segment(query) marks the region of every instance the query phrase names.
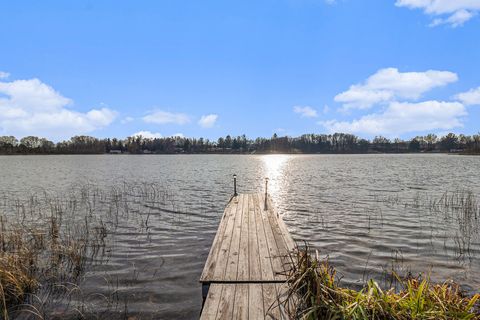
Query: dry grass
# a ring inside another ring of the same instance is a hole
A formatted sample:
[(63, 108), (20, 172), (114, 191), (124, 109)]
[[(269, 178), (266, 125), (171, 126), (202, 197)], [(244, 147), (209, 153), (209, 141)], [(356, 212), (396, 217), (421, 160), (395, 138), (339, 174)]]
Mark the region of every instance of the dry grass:
[(2, 217), (2, 236), (0, 240), (0, 314), (5, 320), (22, 313), (33, 313), (39, 318), (43, 318), (34, 304), (35, 296), (39, 289), (53, 293), (55, 285), (65, 282), (75, 282), (81, 274), (85, 268), (87, 246), (84, 239), (72, 239), (68, 237), (60, 237), (58, 225), (55, 218), (50, 219), (50, 224), (43, 229), (39, 227), (33, 229), (21, 227), (16, 223), (8, 223)]
[(0, 258), (0, 314), (3, 319), (8, 319), (8, 310), (14, 306), (20, 305), (24, 303), (28, 294), (32, 294), (38, 286), (38, 283), (29, 267), (24, 263), (29, 263), (28, 258), (29, 254), (21, 253), (19, 254), (3, 254)]

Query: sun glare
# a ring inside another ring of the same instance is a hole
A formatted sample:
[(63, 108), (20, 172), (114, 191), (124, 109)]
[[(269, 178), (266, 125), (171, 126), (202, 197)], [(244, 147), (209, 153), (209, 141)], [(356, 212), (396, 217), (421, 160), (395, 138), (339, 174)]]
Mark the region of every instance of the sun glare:
[(276, 193), (280, 189), (284, 179), (283, 180), (286, 165), (288, 161), (289, 157), (288, 155), (266, 155), (262, 157), (264, 165), (264, 173), (266, 178), (269, 178), (269, 187), (270, 193)]

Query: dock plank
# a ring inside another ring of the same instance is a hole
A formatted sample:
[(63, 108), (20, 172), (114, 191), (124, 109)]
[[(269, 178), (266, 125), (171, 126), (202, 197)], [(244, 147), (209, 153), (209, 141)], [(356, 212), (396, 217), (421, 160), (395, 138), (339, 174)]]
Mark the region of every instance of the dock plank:
[(265, 283), (267, 284), (262, 284), (263, 290), (264, 303), (264, 307), (265, 319), (281, 319), (281, 314), (279, 310), (277, 292), (275, 285), (276, 284), (270, 283)]
[(220, 222), (218, 230), (213, 242), (210, 252), (200, 279), (200, 282), (206, 282), (213, 277), (219, 256), (222, 244), (231, 233), (225, 235), (225, 231), (228, 225), (234, 222), (237, 207), (238, 205), (238, 197), (233, 197), (228, 204), (224, 211), (224, 213)]
[(250, 305), (249, 296), (249, 284), (236, 284), (235, 300), (234, 305), (233, 319), (243, 320), (244, 319), (249, 319), (249, 309)]
[(277, 214), (278, 215), (276, 221), (276, 222), (280, 229), (280, 233), (284, 239), (288, 249), (290, 250), (294, 250), (296, 248), (296, 244), (291, 235), (283, 219), (278, 214), (278, 212), (275, 212), (273, 203), (271, 198), (269, 196), (268, 198), (268, 208), (273, 211), (273, 215)]
[[(227, 264), (226, 262), (224, 281), (236, 281), (237, 279), (239, 258), (240, 246), (241, 235), (244, 230), (243, 226), (244, 226), (242, 218), (244, 214), (243, 206), (246, 200), (248, 200), (248, 195), (240, 195), (235, 221), (232, 237), (230, 245), (230, 249), (226, 252), (227, 256)], [(249, 226), (245, 226), (246, 229)]]
[(220, 286), (212, 285), (209, 290), (207, 297), (207, 298), (203, 307), (200, 319), (203, 320), (209, 320), (216, 319), (217, 314), (219, 307), (220, 299), (222, 295), (223, 290), (224, 286)]
[(215, 268), (213, 276), (213, 279), (217, 279), (223, 281), (225, 280), (227, 265), (229, 261), (229, 257), (232, 241), (235, 234), (234, 232), (236, 223), (238, 223), (238, 217), (241, 212), (241, 205), (244, 195), (240, 195), (235, 197), (234, 201), (237, 201), (237, 204), (235, 212), (231, 212), (234, 214), (233, 219), (229, 219), (229, 220), (226, 226), (224, 235), (221, 240), (221, 245), (216, 259)]
[(253, 194), (252, 196), (249, 196), (249, 205), (248, 209), (249, 225), (249, 236), (248, 241), (249, 251), (249, 279), (255, 279), (261, 280), (260, 258), (258, 238), (257, 231), (255, 202)]
[(280, 269), (284, 276), (288, 275), (291, 270), (291, 259), (290, 255), (295, 247), (290, 247), (282, 233), (284, 232), (280, 229), (279, 222), (280, 218), (276, 216), (276, 214), (273, 210), (273, 204), (267, 198), (268, 204), (268, 212), (265, 216), (269, 221), (266, 225), (270, 226), (274, 240), (276, 244), (278, 251), (276, 252), (277, 256), (274, 257), (275, 261), (275, 265)]
[(264, 318), (265, 313), (264, 312), (263, 297), (262, 284), (250, 284), (248, 285), (249, 291), (249, 310), (248, 319), (260, 319)]
[(223, 285), (223, 288), (219, 303), (217, 312), (215, 320), (221, 320), (232, 319), (233, 317), (235, 299), (235, 295), (237, 284), (230, 284), (228, 285)]
[(254, 197), (255, 214), (256, 224), (256, 231), (258, 239), (258, 243), (260, 264), (260, 280), (266, 282), (275, 280), (275, 277), (272, 264), (270, 257), (270, 252), (268, 247), (268, 243), (265, 231), (263, 224), (262, 213), (262, 209), (260, 203), (259, 198), (256, 194)]
[[(269, 254), (269, 258), (271, 262), (273, 274), (275, 279), (281, 281), (286, 281), (286, 275), (285, 271), (281, 257), (283, 255), (288, 255), (288, 251), (284, 250), (283, 252), (280, 252), (272, 227), (270, 220), (268, 216), (272, 213), (272, 211), (266, 210), (262, 206), (261, 211), (261, 218), (263, 226), (267, 241), (267, 247)], [(261, 203), (264, 203), (264, 197), (260, 196)]]
[(249, 211), (250, 196), (245, 196), (243, 202), (242, 225), (242, 229), (240, 235), (240, 244), (238, 260), (237, 281), (249, 281), (250, 277), (250, 272), (249, 270), (250, 266), (249, 262), (250, 258), (249, 253), (249, 240), (251, 236), (250, 234), (251, 232), (249, 222), (250, 217), (249, 216), (250, 212)]

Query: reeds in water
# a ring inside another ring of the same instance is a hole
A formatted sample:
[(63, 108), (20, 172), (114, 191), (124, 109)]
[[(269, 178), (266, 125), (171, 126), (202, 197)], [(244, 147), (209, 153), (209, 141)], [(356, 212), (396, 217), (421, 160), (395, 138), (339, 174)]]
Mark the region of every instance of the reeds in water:
[[(160, 184), (125, 182), (105, 189), (89, 184), (75, 186), (62, 193), (50, 193), (43, 190), (21, 197), (10, 194), (0, 194), (0, 319), (23, 319), (80, 318), (84, 318), (85, 314), (96, 315), (99, 311), (83, 302), (89, 299), (82, 296), (81, 284), (86, 271), (96, 264), (101, 264), (108, 259), (116, 228), (122, 223), (138, 227), (139, 232), (146, 232), (152, 214), (156, 214), (173, 206), (173, 200), (168, 191)], [(113, 286), (111, 297), (105, 297), (106, 304), (118, 309), (119, 301), (110, 301), (119, 297)]]

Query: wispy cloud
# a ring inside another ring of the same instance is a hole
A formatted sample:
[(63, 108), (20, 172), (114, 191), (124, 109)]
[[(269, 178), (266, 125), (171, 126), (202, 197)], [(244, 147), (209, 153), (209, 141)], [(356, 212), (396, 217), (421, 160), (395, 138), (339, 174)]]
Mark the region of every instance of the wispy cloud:
[(63, 139), (75, 135), (88, 133), (105, 127), (112, 123), (117, 116), (117, 112), (111, 109), (105, 107), (97, 109), (93, 109), (87, 112), (79, 112), (71, 109), (73, 101), (63, 96), (48, 85), (42, 82), (38, 79), (30, 79), (28, 80), (19, 80), (8, 82), (0, 82), (0, 133), (20, 136), (31, 135), (37, 135), (47, 137), (53, 139)]
[(9, 77), (10, 75), (10, 74), (6, 72), (0, 71), (0, 79), (5, 79)]
[(216, 114), (210, 114), (206, 115), (203, 115), (198, 122), (199, 125), (203, 128), (212, 128), (215, 124), (218, 119), (218, 115)]
[(395, 68), (381, 69), (371, 76), (363, 83), (353, 85), (346, 91), (335, 96), (334, 101), (343, 103), (345, 110), (357, 108), (358, 109), (367, 109), (378, 103), (383, 103), (400, 99), (415, 100), (421, 97), (421, 95), (436, 87), (441, 87), (458, 80), (458, 76), (454, 73), (447, 71), (430, 70), (423, 72), (400, 72)]
[(124, 118), (120, 121), (122, 123), (120, 124), (125, 124), (133, 122), (135, 119), (132, 117), (128, 116)]
[(395, 5), (399, 7), (406, 7), (412, 9), (423, 9), (425, 13), (436, 18), (432, 22), (429, 26), (437, 26), (443, 24), (447, 24), (453, 27), (457, 27), (462, 25), (466, 22), (474, 17), (480, 10), (480, 0), (397, 0)]
[(318, 115), (317, 110), (309, 106), (294, 106), (293, 111), (298, 114), (302, 117), (307, 118), (314, 118), (318, 117)]
[(173, 124), (182, 125), (186, 124), (190, 122), (190, 117), (183, 113), (175, 113), (159, 110), (150, 113), (143, 117), (143, 121), (147, 123), (162, 124)]
[(456, 95), (455, 98), (463, 103), (468, 106), (473, 105), (480, 105), (480, 87), (478, 87), (462, 93)]

